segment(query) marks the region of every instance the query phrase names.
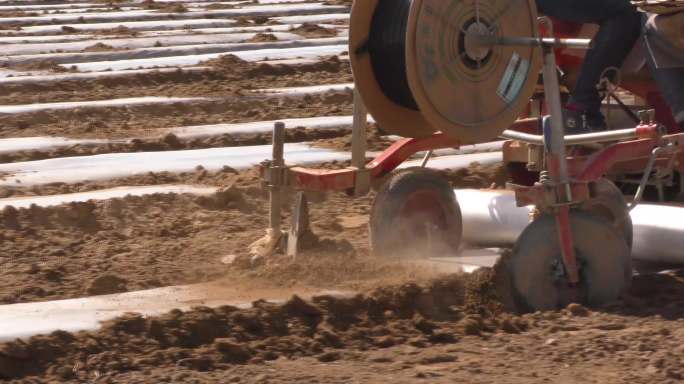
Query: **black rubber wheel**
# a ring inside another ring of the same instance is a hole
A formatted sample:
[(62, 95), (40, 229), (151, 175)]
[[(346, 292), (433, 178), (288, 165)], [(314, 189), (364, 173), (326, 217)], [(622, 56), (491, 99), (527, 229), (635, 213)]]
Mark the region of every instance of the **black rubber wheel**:
[(462, 236), (462, 220), (461, 211), (454, 192), (450, 184), (435, 171), (424, 168), (410, 168), (399, 172), (388, 180), (378, 193), (372, 206), (369, 225), (371, 248), (376, 257), (418, 258), (455, 255), (460, 248)]
[[(572, 211), (570, 218), (579, 270), (580, 284), (574, 288), (569, 287), (562, 260), (554, 217), (548, 214), (540, 217), (528, 226), (520, 236), (511, 253), (504, 255), (497, 266), (497, 286), (502, 289), (501, 296), (510, 298), (509, 305), (515, 307), (510, 309), (522, 312), (528, 312), (540, 310), (555, 310), (563, 308), (572, 302), (578, 302), (588, 305), (597, 305), (615, 300), (631, 284), (631, 265), (629, 261), (629, 249), (621, 234), (614, 230), (605, 220), (582, 211)], [(625, 273), (629, 268), (630, 274)]]

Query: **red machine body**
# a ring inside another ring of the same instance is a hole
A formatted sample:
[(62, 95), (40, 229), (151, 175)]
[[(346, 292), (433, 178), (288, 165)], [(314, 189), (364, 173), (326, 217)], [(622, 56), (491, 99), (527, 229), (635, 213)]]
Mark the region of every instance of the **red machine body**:
[[(680, 142), (684, 142), (683, 128), (676, 125), (671, 110), (662, 98), (655, 83), (651, 78), (647, 69), (643, 66), (637, 70), (625, 73), (620, 87), (634, 94), (646, 102), (648, 108), (655, 111), (655, 121), (644, 121), (637, 127), (639, 133), (635, 139), (612, 144), (589, 153), (585, 151), (577, 152), (569, 151), (570, 177), (586, 191), (586, 185), (609, 174), (618, 175), (643, 173), (655, 148), (666, 142), (678, 147)], [(380, 179), (392, 172), (402, 163), (418, 152), (448, 148), (458, 148), (461, 142), (440, 132), (429, 137), (421, 139), (408, 138), (397, 141), (371, 162), (362, 170), (352, 167), (340, 170), (309, 169), (300, 167), (288, 168), (287, 184), (290, 188), (314, 191), (345, 191), (352, 194), (358, 185), (358, 177), (370, 177), (370, 181)], [(504, 160), (511, 166), (512, 181), (520, 187), (517, 192), (520, 205), (538, 202), (540, 192), (534, 185), (539, 175), (527, 170), (519, 150), (519, 163)], [(557, 61), (567, 80), (571, 83), (581, 68), (584, 52), (570, 49), (558, 49), (556, 53)], [(554, 20), (555, 36), (561, 38), (591, 37), (596, 31), (595, 27)], [(684, 158), (679, 150), (660, 153), (654, 161), (654, 167), (669, 166), (679, 172), (684, 171)], [(511, 125), (510, 130), (540, 134), (540, 118), (526, 115)], [(504, 159), (512, 148), (504, 145)], [(587, 192), (577, 191), (577, 196), (584, 196)], [(542, 115), (545, 109), (543, 102), (540, 111)]]

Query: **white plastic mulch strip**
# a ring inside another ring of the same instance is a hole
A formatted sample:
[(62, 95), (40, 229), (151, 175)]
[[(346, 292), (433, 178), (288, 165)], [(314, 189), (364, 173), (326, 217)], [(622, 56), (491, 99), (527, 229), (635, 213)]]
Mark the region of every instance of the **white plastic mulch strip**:
[(22, 43), (39, 43), (62, 42), (76, 41), (81, 40), (91, 39), (94, 37), (88, 34), (73, 34), (69, 35), (55, 35), (33, 36), (0, 36), (0, 43), (3, 47), (3, 49), (10, 45)]
[[(216, 307), (227, 305), (239, 308), (250, 308), (253, 302), (264, 297), (252, 296), (230, 284), (221, 280), (214, 282), (182, 286), (172, 286), (148, 290), (109, 295), (55, 301), (0, 305), (0, 343), (53, 332), (59, 330), (70, 332), (98, 330), (103, 321), (110, 320), (126, 313), (134, 312), (147, 316), (161, 315), (174, 309), (187, 310), (197, 306)], [(340, 295), (351, 296), (354, 292), (297, 290), (280, 288), (272, 291), (260, 290), (259, 295), (268, 295), (268, 302), (280, 304), (296, 293), (307, 299), (315, 295)]]
[[(482, 165), (488, 165), (500, 163), (503, 159), (503, 155), (502, 152), (497, 151), (495, 152), (489, 152), (458, 155), (435, 157), (428, 162), (428, 168), (441, 169), (457, 169), (466, 168), (475, 163)], [(421, 166), (422, 160), (414, 160), (402, 163), (399, 169)]]
[(0, 114), (15, 114), (37, 112), (39, 111), (87, 108), (125, 107), (147, 105), (162, 104), (185, 103), (190, 102), (209, 101), (213, 99), (208, 98), (188, 97), (184, 98), (172, 97), (140, 97), (136, 98), (127, 98), (93, 101), (71, 102), (43, 103), (20, 105), (8, 105), (0, 106)]
[(27, 137), (25, 138), (10, 138), (0, 139), (0, 154), (12, 153), (14, 152), (32, 150), (43, 150), (76, 145), (94, 145), (108, 143), (112, 141), (104, 139), (70, 139), (58, 137)]
[[(260, 121), (254, 122), (231, 124), (221, 124), (197, 126), (190, 126), (159, 130), (159, 135), (153, 137), (160, 137), (171, 132), (181, 139), (186, 140), (216, 136), (227, 134), (256, 133), (264, 133), (271, 132), (276, 121)], [(26, 137), (24, 138), (10, 138), (0, 139), (0, 154), (12, 153), (20, 151), (31, 151), (44, 150), (76, 145), (94, 145), (112, 143), (129, 143), (132, 139), (111, 140), (107, 139), (73, 139), (58, 137)], [(286, 124), (286, 129), (304, 128), (311, 129), (351, 129), (353, 116), (332, 116), (330, 117), (321, 117), (277, 120)], [(373, 121), (369, 115), (369, 122)]]
[(354, 83), (344, 83), (342, 84), (333, 84), (297, 87), (272, 88), (255, 90), (251, 92), (256, 94), (279, 95), (289, 95), (293, 96), (296, 95), (313, 94), (324, 93), (333, 91), (337, 92), (342, 91), (352, 91), (354, 88)]
[[(287, 24), (280, 24), (257, 26), (242, 26), (219, 28), (203, 28), (193, 29), (191, 33), (209, 34), (224, 33), (236, 33), (259, 32), (286, 32), (301, 26), (303, 23), (289, 23)], [(152, 36), (174, 34), (187, 34), (188, 30), (168, 30), (164, 31), (150, 31), (142, 32), (137, 36)], [(325, 28), (338, 30), (338, 36), (348, 35), (348, 26), (344, 25), (332, 24), (318, 23), (319, 26)]]
[(337, 14), (329, 14), (307, 15), (285, 16), (272, 18), (273, 20), (283, 24), (315, 23), (348, 22), (350, 16), (349, 13), (339, 13)]
[[(193, 150), (105, 154), (91, 156), (58, 158), (46, 160), (0, 164), (0, 173), (7, 174), (0, 184), (4, 186), (34, 185), (61, 182), (72, 183), (90, 180), (103, 180), (155, 172), (186, 172), (194, 170), (199, 165), (210, 171), (221, 170), (225, 165), (237, 169), (244, 169), (254, 166), (271, 157), (271, 145), (261, 146), (216, 148)], [(288, 162), (303, 165), (347, 160), (351, 157), (349, 153), (311, 147), (306, 144), (285, 144), (285, 155)]]
[[(95, 7), (102, 6), (102, 4), (96, 3), (75, 3), (73, 4), (25, 4), (5, 5), (0, 5), (0, 11), (24, 10), (25, 11), (34, 12), (38, 10), (66, 9), (90, 8)], [(2, 4), (5, 2), (0, 2)]]
[(223, 18), (233, 18), (243, 16), (247, 17), (262, 16), (283, 16), (307, 14), (325, 14), (345, 11), (349, 7), (341, 6), (329, 6), (318, 3), (300, 3), (292, 4), (259, 5), (239, 8), (219, 10), (205, 10), (201, 11), (176, 13), (159, 12), (155, 10), (139, 10), (112, 12), (91, 12), (56, 14), (41, 16), (24, 16), (0, 18), (0, 25), (17, 24), (46, 25), (60, 23), (85, 23), (152, 20), (167, 19)]
[[(303, 59), (285, 59), (263, 60), (257, 62), (264, 63), (268, 63), (274, 65), (280, 64), (287, 65), (295, 65), (310, 64), (315, 63), (320, 61), (319, 58), (315, 58)], [(349, 55), (336, 55), (340, 61), (347, 62), (349, 61)]]
[[(165, 29), (159, 30), (137, 31), (135, 37), (124, 38), (133, 42), (139, 39), (151, 38), (182, 37), (195, 38), (201, 35), (206, 36), (218, 34), (222, 34), (226, 35), (244, 33), (275, 33), (277, 32), (286, 33), (302, 25), (296, 23), (294, 24), (281, 24), (275, 25), (224, 27), (199, 28), (187, 29)], [(61, 30), (55, 32), (55, 35), (38, 35), (0, 36), (0, 44), (16, 44), (20, 43), (31, 44), (41, 44), (51, 42), (76, 42), (84, 40), (97, 40), (102, 39), (106, 40), (119, 39), (122, 35), (110, 34), (102, 34), (98, 36), (94, 36), (91, 34), (62, 34)], [(344, 25), (326, 24), (317, 24), (323, 28), (334, 29), (338, 31), (338, 36), (348, 36), (348, 27)]]
[(90, 22), (106, 22), (122, 20), (139, 20), (146, 16), (150, 16), (155, 19), (156, 14), (163, 18), (166, 18), (173, 13), (160, 13), (153, 10), (132, 10), (134, 11), (114, 12), (91, 12), (55, 14), (36, 16), (28, 16), (8, 17), (0, 18), (0, 25), (8, 25), (6, 24), (19, 25), (23, 24), (32, 25), (40, 25), (62, 23), (77, 23), (81, 21)]
[(101, 322), (115, 318), (127, 312), (134, 312), (149, 316), (162, 314), (176, 308), (186, 310), (198, 305), (212, 306), (231, 305), (238, 307), (249, 307), (248, 303), (235, 302), (209, 294), (218, 288), (205, 284), (194, 286), (175, 286), (128, 293), (46, 302), (12, 304), (0, 306), (0, 342), (5, 342), (60, 330), (71, 332), (95, 330), (100, 328)]
[[(62, 66), (66, 68), (74, 68), (80, 71), (95, 71), (118, 70), (161, 67), (195, 66), (205, 61), (219, 57), (227, 53), (217, 53), (197, 55), (175, 56), (158, 58), (91, 62), (81, 63), (63, 64)], [(283, 49), (264, 49), (249, 51), (236, 51), (230, 53), (246, 61), (259, 61), (285, 59), (312, 59), (324, 56), (339, 55), (348, 50), (348, 45), (329, 45), (310, 47), (289, 48)]]
[(295, 34), (295, 38), (289, 41), (267, 42), (252, 42), (219, 44), (215, 43), (141, 48), (126, 50), (91, 52), (54, 53), (12, 56), (4, 57), (0, 61), (8, 65), (14, 65), (24, 63), (48, 60), (60, 64), (105, 61), (109, 62), (116, 61), (147, 59), (183, 56), (190, 55), (217, 54), (227, 54), (245, 51), (249, 52), (253, 51), (272, 50), (282, 51), (294, 48), (328, 46), (338, 44), (344, 44), (348, 41), (346, 37), (307, 39)]
[(11, 70), (9, 69), (0, 69), (0, 80), (6, 78), (10, 78), (15, 76), (19, 76), (27, 74), (27, 72)]
[(219, 187), (184, 185), (156, 185), (154, 186), (145, 186), (121, 187), (77, 193), (53, 195), (41, 196), (27, 196), (12, 198), (4, 198), (0, 199), (0, 210), (8, 206), (12, 206), (18, 209), (23, 208), (28, 208), (34, 205), (43, 207), (47, 207), (76, 202), (97, 201), (119, 198), (123, 198), (127, 196), (143, 196), (157, 194), (178, 194), (209, 195), (217, 191)]
[(73, 32), (77, 33), (87, 31), (107, 30), (114, 29), (118, 27), (124, 27), (134, 31), (157, 30), (167, 30), (186, 29), (201, 28), (224, 27), (234, 26), (237, 21), (230, 19), (196, 19), (192, 20), (175, 20), (153, 21), (99, 23), (85, 24), (54, 25), (34, 26), (22, 27), (21, 31), (7, 30), (0, 30), (0, 34), (39, 34), (62, 33), (64, 28), (71, 28)]
[[(94, 35), (80, 34), (74, 34), (72, 35), (62, 35), (24, 36), (0, 36), (0, 46), (3, 50), (8, 47), (14, 44), (25, 44), (33, 43), (37, 44), (66, 42), (92, 39)], [(107, 37), (105, 34), (101, 37)]]
[[(182, 139), (191, 139), (208, 137), (229, 134), (256, 133), (263, 133), (272, 132), (274, 125), (277, 121), (264, 121), (230, 124), (220, 124), (182, 127), (168, 129), (168, 132), (172, 133)], [(353, 116), (328, 116), (326, 117), (302, 118), (277, 120), (285, 124), (286, 129), (291, 129), (299, 127), (304, 127), (310, 129), (328, 129), (351, 128), (353, 121)]]
[[(85, 40), (70, 42), (35, 43), (13, 44), (3, 47), (3, 56), (29, 55), (56, 52), (73, 52), (82, 51), (97, 44), (103, 44), (116, 49), (135, 49), (159, 47), (184, 46), (202, 44), (216, 44), (239, 43), (254, 38), (257, 33), (228, 33), (207, 35), (193, 34), (186, 35), (133, 38), (92, 38)], [(285, 32), (271, 32), (280, 41), (287, 41), (303, 39), (301, 35)]]
[(0, 85), (20, 84), (39, 83), (44, 84), (54, 82), (73, 80), (84, 80), (126, 76), (154, 73), (156, 72), (163, 73), (175, 73), (173, 72), (186, 73), (209, 71), (210, 67), (186, 67), (181, 69), (177, 68), (144, 69), (140, 70), (113, 71), (78, 73), (48, 74), (42, 75), (28, 75), (24, 76), (0, 77)]

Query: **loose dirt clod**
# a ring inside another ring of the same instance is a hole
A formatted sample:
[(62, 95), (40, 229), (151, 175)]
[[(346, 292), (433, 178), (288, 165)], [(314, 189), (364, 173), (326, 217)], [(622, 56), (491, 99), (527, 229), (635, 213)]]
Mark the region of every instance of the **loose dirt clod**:
[(118, 293), (127, 291), (126, 285), (127, 281), (119, 276), (111, 274), (106, 274), (96, 278), (90, 282), (86, 288), (86, 293), (89, 295), (102, 295)]

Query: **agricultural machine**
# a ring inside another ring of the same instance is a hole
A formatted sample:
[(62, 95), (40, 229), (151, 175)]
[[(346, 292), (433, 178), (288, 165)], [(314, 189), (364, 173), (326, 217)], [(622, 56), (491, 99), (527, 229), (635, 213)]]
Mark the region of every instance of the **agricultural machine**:
[[(355, 79), (355, 101), (351, 167), (340, 170), (310, 169), (285, 165), (282, 148), (283, 125), (277, 125), (274, 131), (274, 156), (261, 167), (264, 179), (271, 191), (271, 230), (280, 233), (280, 211), (284, 189), (325, 192), (342, 191), (354, 196), (366, 195), (373, 185), (380, 185), (372, 208), (369, 227), (372, 250), (378, 256), (398, 257), (408, 254), (458, 254), (464, 222), (458, 200), (448, 182), (425, 166), (435, 150), (504, 139), (503, 158), (511, 177), (506, 189), (515, 196), (517, 206), (535, 206), (529, 222), (510, 252), (501, 257), (497, 270), (516, 307), (523, 311), (561, 308), (571, 302), (597, 304), (616, 299), (630, 284), (632, 233), (630, 210), (647, 196), (665, 201), (680, 193), (683, 164), (681, 145), (684, 135), (673, 111), (671, 97), (654, 79), (658, 65), (645, 66), (651, 40), (644, 36), (620, 72), (621, 81), (605, 78), (601, 85), (610, 114), (625, 116), (630, 125), (600, 132), (565, 136), (561, 112), (565, 88), (571, 88), (595, 29), (590, 26), (574, 25), (538, 15), (533, 0), (358, 0), (352, 5), (349, 52)], [(367, 111), (385, 132), (403, 137), (370, 162), (366, 163), (365, 136)], [(671, 2), (676, 9), (667, 8), (668, 15), (643, 15), (652, 22), (669, 22), (669, 43), (682, 52), (684, 13), (675, 12), (682, 2)], [(301, 194), (289, 236), (288, 253), (296, 254), (297, 238), (306, 225), (305, 203)], [(418, 152), (426, 152), (423, 166), (396, 171), (401, 164)], [(646, 107), (637, 110), (624, 101), (623, 90)], [(668, 70), (680, 70), (670, 64)]]

